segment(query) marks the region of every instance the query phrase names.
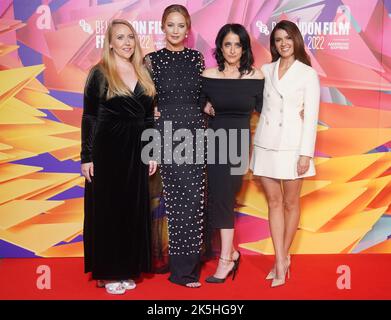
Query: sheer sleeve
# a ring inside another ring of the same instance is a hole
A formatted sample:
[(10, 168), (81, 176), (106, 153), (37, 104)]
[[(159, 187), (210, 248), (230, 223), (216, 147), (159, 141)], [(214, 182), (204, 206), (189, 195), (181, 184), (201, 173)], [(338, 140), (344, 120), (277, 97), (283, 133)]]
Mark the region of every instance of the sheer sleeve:
[(264, 81), (262, 81), (262, 83), (259, 89), (259, 90), (256, 95), (256, 101), (255, 110), (260, 113), (261, 113), (263, 104), (263, 97), (264, 85)]
[[(205, 88), (205, 78), (201, 76), (201, 89), (199, 99), (199, 104), (202, 112), (208, 100)], [(197, 64), (197, 68), (199, 68), (200, 75), (202, 75), (202, 74), (205, 69), (205, 62), (203, 54), (201, 52), (197, 52), (199, 53), (198, 58)]]
[(103, 97), (103, 88), (105, 80), (103, 75), (101, 71), (96, 67), (91, 69), (87, 79), (84, 90), (83, 107), (83, 112), (81, 126), (81, 163), (86, 163), (92, 161), (92, 144), (95, 131), (96, 122), (99, 108)]
[(202, 73), (205, 69), (205, 60), (203, 54), (200, 52), (198, 52), (198, 57), (197, 66), (199, 69), (200, 74), (202, 74)]
[(153, 67), (151, 58), (149, 54), (147, 54), (144, 58), (144, 65), (148, 71), (152, 79), (153, 79)]
[(201, 88), (199, 98), (199, 103), (201, 111), (203, 112), (204, 108), (206, 105), (208, 101), (208, 98), (206, 90), (206, 81), (205, 77), (201, 77)]

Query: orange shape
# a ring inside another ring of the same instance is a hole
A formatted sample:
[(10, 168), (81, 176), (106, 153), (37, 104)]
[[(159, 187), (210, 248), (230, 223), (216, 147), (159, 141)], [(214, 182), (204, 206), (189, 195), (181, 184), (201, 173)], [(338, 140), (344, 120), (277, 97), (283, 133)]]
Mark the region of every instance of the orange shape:
[(381, 110), (372, 108), (354, 107), (322, 102), (320, 106), (319, 120), (333, 128), (376, 128), (380, 127), (384, 128), (391, 127), (391, 111)]
[(361, 128), (355, 129), (330, 128), (329, 130), (318, 132), (316, 146), (317, 150), (324, 154), (334, 157), (365, 153), (390, 141), (391, 139), (391, 129), (386, 128), (372, 129)]
[(384, 153), (374, 153), (372, 154), (367, 154), (350, 156), (330, 158), (322, 162), (316, 163), (316, 176), (307, 178), (309, 180), (330, 180), (334, 182), (344, 182), (348, 181), (354, 177), (380, 159), (384, 156)]

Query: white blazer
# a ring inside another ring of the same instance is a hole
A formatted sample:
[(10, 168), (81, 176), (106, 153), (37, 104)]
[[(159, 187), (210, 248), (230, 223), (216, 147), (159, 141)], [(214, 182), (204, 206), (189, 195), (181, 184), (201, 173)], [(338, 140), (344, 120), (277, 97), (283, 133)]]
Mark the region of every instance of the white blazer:
[[(281, 79), (278, 78), (278, 72), (280, 59), (275, 62), (263, 65), (261, 69), (265, 77), (265, 83), (263, 95), (263, 105), (262, 110), (254, 138), (254, 144), (260, 147), (276, 150), (298, 150), (300, 155), (313, 157), (316, 137), (320, 97), (320, 90), (319, 79), (316, 71), (311, 67), (297, 60), (289, 68)], [(300, 116), (300, 111), (304, 108), (304, 121)]]

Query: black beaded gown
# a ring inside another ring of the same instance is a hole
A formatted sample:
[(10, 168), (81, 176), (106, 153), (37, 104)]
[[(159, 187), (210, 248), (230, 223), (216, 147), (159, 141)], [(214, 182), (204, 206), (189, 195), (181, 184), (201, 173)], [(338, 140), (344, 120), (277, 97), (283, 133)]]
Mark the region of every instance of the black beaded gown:
[[(184, 285), (199, 280), (200, 266), (200, 257), (203, 241), (205, 174), (205, 164), (203, 160), (196, 163), (197, 157), (196, 139), (192, 139), (193, 145), (188, 144), (183, 138), (178, 141), (169, 138), (170, 134), (174, 134), (178, 129), (187, 129), (195, 138), (197, 129), (205, 129), (205, 119), (200, 109), (199, 98), (201, 81), (200, 76), (204, 68), (204, 61), (200, 52), (186, 48), (181, 51), (171, 51), (165, 48), (155, 52), (148, 54), (145, 59), (151, 70), (157, 93), (157, 106), (162, 115), (156, 122), (156, 126), (162, 138), (161, 161), (160, 169), (163, 185), (163, 195), (168, 222), (169, 244), (169, 263), (170, 275), (169, 280), (175, 283)], [(175, 157), (183, 154), (175, 148), (182, 144), (190, 150), (191, 155), (184, 153), (185, 163), (176, 163)], [(198, 154), (203, 154), (203, 148), (199, 147)], [(173, 151), (169, 153), (170, 145)], [(204, 140), (203, 136), (199, 140)]]
[(106, 99), (107, 85), (103, 72), (98, 67), (94, 67), (91, 71), (87, 80), (84, 96), (84, 107), (82, 119), (82, 144), (81, 163), (93, 162), (94, 168), (94, 175), (90, 184), (86, 180), (85, 191), (84, 243), (85, 265), (85, 272), (92, 272), (92, 279), (115, 280), (122, 280), (137, 277), (143, 272), (149, 272), (151, 267), (151, 217), (148, 184), (149, 175), (148, 166), (141, 161), (141, 150), (143, 146), (141, 135), (144, 129), (152, 127), (153, 123), (153, 99), (143, 94), (143, 90), (138, 82), (135, 88), (133, 96), (117, 96)]
[[(208, 208), (207, 212), (208, 222), (208, 230), (213, 229), (230, 229), (234, 228), (234, 214), (235, 198), (241, 187), (243, 175), (248, 167), (249, 150), (250, 142), (250, 118), (254, 109), (260, 113), (263, 101), (263, 95), (264, 79), (219, 79), (202, 77), (202, 82), (201, 105), (203, 105), (208, 101), (210, 101), (215, 111), (215, 116), (209, 118), (208, 124), (208, 128), (214, 131), (221, 130), (226, 133), (228, 143), (224, 146), (218, 137), (215, 140), (216, 142), (213, 150), (209, 148), (211, 145), (208, 140), (208, 157), (214, 153), (215, 157), (213, 162), (208, 158), (207, 170), (208, 176)], [(230, 157), (230, 153), (241, 157), (244, 162), (244, 170), (239, 170), (240, 164), (237, 164), (234, 158)], [(247, 137), (241, 130), (247, 131)], [(237, 172), (232, 172), (232, 168), (236, 168)], [(247, 143), (241, 144), (243, 138)], [(225, 157), (228, 161), (223, 161)]]

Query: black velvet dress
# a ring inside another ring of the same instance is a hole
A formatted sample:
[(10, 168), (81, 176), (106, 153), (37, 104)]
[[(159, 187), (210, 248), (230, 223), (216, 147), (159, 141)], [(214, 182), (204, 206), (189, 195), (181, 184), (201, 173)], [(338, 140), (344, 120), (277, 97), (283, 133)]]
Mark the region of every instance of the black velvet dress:
[[(198, 281), (200, 272), (200, 256), (203, 243), (204, 215), (205, 207), (204, 199), (205, 187), (205, 165), (204, 160), (196, 162), (197, 147), (196, 130), (205, 128), (205, 118), (200, 110), (199, 99), (201, 81), (200, 76), (204, 68), (204, 61), (200, 52), (186, 48), (181, 51), (171, 51), (165, 48), (149, 54), (144, 58), (151, 71), (157, 92), (157, 106), (162, 115), (155, 124), (162, 138), (161, 162), (160, 169), (163, 185), (163, 195), (168, 221), (169, 243), (169, 257), (170, 281), (182, 285)], [(193, 145), (188, 144), (185, 140), (165, 139), (179, 129), (185, 129), (193, 135)], [(186, 157), (186, 163), (177, 163), (174, 158), (180, 154), (175, 152), (176, 147), (181, 144), (191, 149), (192, 156)], [(199, 148), (198, 154), (204, 153), (203, 148)], [(168, 151), (172, 145), (172, 151), (169, 156)], [(203, 140), (204, 136), (197, 140)], [(170, 163), (169, 157), (173, 157)]]
[[(227, 138), (227, 144), (223, 145), (219, 138), (215, 138), (216, 142), (214, 146), (208, 142), (208, 156), (215, 155), (214, 160), (207, 158), (208, 188), (208, 204), (207, 209), (208, 225), (209, 229), (234, 229), (234, 214), (235, 198), (241, 187), (243, 175), (247, 170), (248, 166), (250, 139), (250, 118), (254, 109), (260, 113), (262, 107), (264, 80), (252, 79), (218, 79), (202, 77), (201, 105), (205, 105), (206, 101), (210, 101), (215, 111), (215, 116), (209, 118), (208, 127), (215, 132), (218, 130), (225, 133)], [(241, 166), (232, 155), (240, 156), (244, 170), (240, 169)], [(209, 149), (210, 145), (214, 149)], [(210, 140), (211, 136), (207, 135)]]
[(85, 272), (92, 272), (92, 279), (117, 280), (122, 280), (139, 276), (141, 272), (149, 272), (151, 263), (151, 219), (148, 183), (148, 166), (141, 161), (141, 152), (143, 145), (141, 135), (144, 129), (153, 125), (153, 99), (143, 94), (142, 88), (138, 82), (134, 91), (134, 96), (116, 96), (106, 100), (107, 85), (104, 75), (96, 66), (91, 71), (87, 80), (84, 97), (84, 108), (82, 120), (82, 146), (81, 163), (93, 162), (94, 168), (94, 175), (90, 184), (86, 180), (85, 191), (84, 247), (85, 259)]

